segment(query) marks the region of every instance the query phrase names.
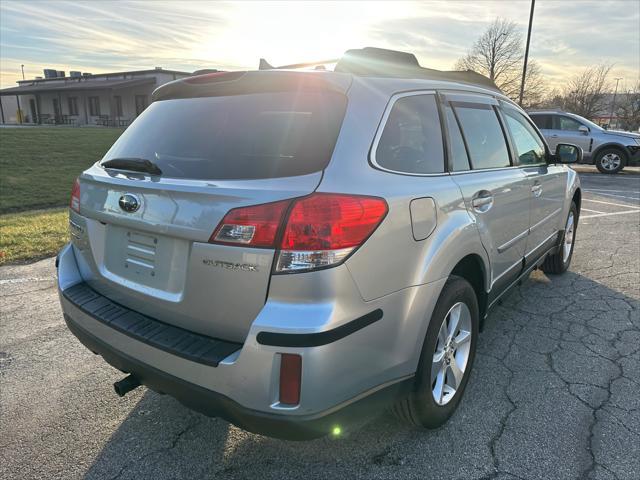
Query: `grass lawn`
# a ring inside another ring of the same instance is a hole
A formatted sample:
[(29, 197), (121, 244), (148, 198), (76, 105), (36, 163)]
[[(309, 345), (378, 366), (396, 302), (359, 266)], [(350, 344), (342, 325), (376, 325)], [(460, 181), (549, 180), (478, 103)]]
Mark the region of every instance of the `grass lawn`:
[(25, 128), (0, 128), (0, 214), (4, 213), (63, 206), (68, 204), (70, 193), (74, 179), (86, 168), (102, 157), (123, 131), (123, 129), (105, 128), (23, 127)]
[(68, 216), (67, 207), (58, 209), (44, 210), (0, 215), (0, 265), (11, 263), (18, 263), (35, 260), (55, 255), (68, 240)]

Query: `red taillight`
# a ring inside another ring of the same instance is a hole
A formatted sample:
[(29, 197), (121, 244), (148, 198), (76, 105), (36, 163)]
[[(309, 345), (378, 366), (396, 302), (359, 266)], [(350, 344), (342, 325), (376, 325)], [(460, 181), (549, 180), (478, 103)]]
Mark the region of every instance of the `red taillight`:
[(285, 273), (308, 271), (334, 266), (342, 262), (371, 235), (384, 218), (388, 210), (386, 202), (382, 198), (349, 195), (317, 193), (294, 202), (287, 220), (276, 263), (275, 271)]
[(80, 210), (80, 184), (79, 179), (76, 179), (73, 185), (71, 194), (70, 203), (70, 208), (79, 214)]
[(296, 201), (289, 215), (281, 244), (281, 250), (300, 250), (304, 251), (317, 250), (333, 250), (359, 246), (375, 229), (387, 213), (387, 204), (383, 199), (371, 197), (318, 193)]
[(280, 372), (279, 395), (279, 403), (289, 405), (298, 405), (300, 402), (301, 376), (302, 368), (302, 359), (300, 355), (294, 354), (285, 354), (281, 354)]
[(210, 243), (216, 243), (234, 245), (242, 245), (254, 247), (274, 248), (276, 237), (284, 214), (290, 204), (290, 200), (270, 203), (233, 209), (228, 212), (213, 233), (210, 239)]
[[(302, 198), (234, 209), (228, 212), (211, 237), (209, 242), (233, 245), (244, 245), (253, 247), (276, 248), (276, 239), (284, 221), (282, 237), (278, 243), (279, 249), (276, 262), (275, 272), (307, 271), (336, 265), (341, 262), (367, 239), (385, 217), (388, 210), (385, 200), (376, 197), (323, 193), (316, 193)], [(289, 214), (284, 217), (291, 204)]]

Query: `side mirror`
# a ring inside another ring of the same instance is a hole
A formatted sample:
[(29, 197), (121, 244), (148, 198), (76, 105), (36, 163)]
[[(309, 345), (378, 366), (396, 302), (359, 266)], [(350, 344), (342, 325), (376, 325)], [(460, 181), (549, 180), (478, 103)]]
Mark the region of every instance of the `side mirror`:
[(578, 129), (578, 131), (582, 133), (583, 135), (587, 135), (589, 132), (590, 131), (589, 128), (583, 125), (581, 125)]
[(557, 144), (556, 151), (554, 157), (554, 162), (565, 164), (580, 163), (583, 156), (583, 152), (581, 148), (575, 145), (567, 144)]

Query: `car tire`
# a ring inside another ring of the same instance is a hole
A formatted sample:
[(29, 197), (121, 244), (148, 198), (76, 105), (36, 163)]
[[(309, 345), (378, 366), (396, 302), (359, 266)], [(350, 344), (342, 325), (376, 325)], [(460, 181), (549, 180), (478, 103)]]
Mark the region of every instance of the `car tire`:
[(541, 268), (543, 272), (550, 274), (562, 274), (569, 268), (572, 258), (575, 241), (575, 236), (577, 229), (579, 216), (576, 204), (572, 201), (565, 226), (561, 244), (557, 252), (553, 254), (548, 255), (544, 261)]
[[(445, 284), (437, 302), (430, 320), (414, 382), (413, 391), (393, 405), (393, 412), (399, 419), (412, 425), (431, 429), (439, 427), (447, 421), (455, 411), (463, 395), (473, 364), (479, 331), (479, 314), (478, 301), (474, 290), (468, 281), (460, 277), (451, 275)], [(452, 325), (457, 315), (458, 321), (457, 326)], [(456, 366), (459, 373), (453, 373)]]
[(627, 158), (623, 151), (617, 148), (605, 148), (599, 152), (595, 158), (595, 164), (599, 172), (606, 174), (614, 174), (622, 171), (626, 163)]

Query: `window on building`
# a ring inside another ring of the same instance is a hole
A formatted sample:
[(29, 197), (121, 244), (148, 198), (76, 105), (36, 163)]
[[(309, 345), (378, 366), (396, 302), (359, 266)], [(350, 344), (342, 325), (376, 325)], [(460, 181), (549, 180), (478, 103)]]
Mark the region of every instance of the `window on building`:
[(444, 158), (441, 128), (435, 95), (413, 95), (398, 99), (393, 106), (386, 123), (375, 154), (375, 159), (379, 166), (393, 171), (419, 174), (434, 173), (440, 173), (444, 171)]
[(115, 108), (115, 112), (116, 116), (121, 117), (123, 114), (122, 97), (120, 96), (114, 96)]
[(454, 106), (469, 152), (473, 169), (501, 168), (510, 166), (510, 159), (504, 135), (495, 111), (492, 106), (479, 104), (471, 106)]
[(100, 104), (99, 97), (90, 97), (88, 98), (89, 108), (89, 112), (90, 116), (100, 116)]
[(147, 95), (136, 95), (135, 97), (136, 115), (140, 115), (147, 107), (148, 106)]
[(77, 116), (78, 114), (78, 110), (77, 97), (69, 97), (68, 100), (68, 105), (69, 115), (73, 116)]
[(451, 107), (447, 106), (445, 110), (446, 114), (450, 140), (451, 156), (451, 162), (453, 171), (465, 171), (470, 169), (468, 157), (461, 132), (457, 120)]
[(510, 109), (505, 109), (504, 112), (507, 126), (511, 134), (519, 160), (519, 165), (531, 165), (545, 163), (545, 157), (546, 153), (543, 141), (538, 135), (526, 119), (517, 111)]

